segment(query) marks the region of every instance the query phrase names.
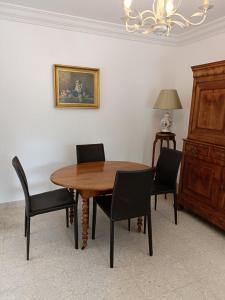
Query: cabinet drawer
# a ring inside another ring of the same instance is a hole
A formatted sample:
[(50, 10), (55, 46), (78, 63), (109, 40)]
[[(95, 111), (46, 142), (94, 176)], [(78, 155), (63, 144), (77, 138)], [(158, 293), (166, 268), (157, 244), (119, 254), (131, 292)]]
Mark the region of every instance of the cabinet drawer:
[(185, 143), (185, 153), (188, 154), (189, 154), (195, 157), (201, 157), (201, 156), (205, 158), (208, 157), (209, 151), (209, 147), (205, 145), (194, 144), (190, 143), (186, 142), (188, 143)]
[(214, 159), (212, 160), (220, 161), (225, 163), (225, 149), (221, 149), (212, 147), (210, 150), (210, 158)]

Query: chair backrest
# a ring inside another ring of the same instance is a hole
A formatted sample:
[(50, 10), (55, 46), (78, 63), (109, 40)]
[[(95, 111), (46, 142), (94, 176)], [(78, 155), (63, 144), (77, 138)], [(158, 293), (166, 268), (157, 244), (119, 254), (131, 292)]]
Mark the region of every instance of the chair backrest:
[(180, 151), (166, 148), (162, 148), (158, 159), (156, 167), (155, 180), (158, 183), (160, 183), (172, 188), (176, 188), (176, 184), (177, 176), (180, 164), (182, 157), (182, 152)]
[(15, 156), (12, 160), (12, 164), (15, 169), (16, 172), (18, 176), (22, 186), (25, 198), (26, 210), (28, 213), (30, 210), (30, 196), (29, 191), (28, 184), (25, 173), (21, 164), (17, 156)]
[(153, 182), (154, 170), (149, 168), (149, 169), (134, 171), (117, 171), (112, 198), (111, 216), (112, 220), (120, 220), (142, 216), (146, 215), (149, 211), (150, 200), (152, 187)]
[(104, 145), (101, 143), (99, 144), (90, 144), (80, 145), (76, 145), (77, 163), (93, 162), (98, 161), (105, 161)]

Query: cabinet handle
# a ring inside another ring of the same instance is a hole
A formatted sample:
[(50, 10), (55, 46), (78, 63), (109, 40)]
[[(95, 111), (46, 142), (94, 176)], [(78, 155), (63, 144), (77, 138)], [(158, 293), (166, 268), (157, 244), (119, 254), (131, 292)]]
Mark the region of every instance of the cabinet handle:
[(224, 183), (222, 183), (221, 186), (221, 190), (223, 193), (224, 189)]

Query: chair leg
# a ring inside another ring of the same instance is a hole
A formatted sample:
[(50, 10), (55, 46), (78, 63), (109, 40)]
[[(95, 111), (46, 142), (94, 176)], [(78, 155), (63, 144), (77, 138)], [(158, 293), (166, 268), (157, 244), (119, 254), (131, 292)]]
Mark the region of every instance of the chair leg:
[[(74, 209), (72, 206), (69, 210), (69, 216), (70, 224), (72, 224), (74, 220), (74, 212), (75, 214)], [(79, 192), (75, 190), (71, 190), (70, 188), (71, 193), (73, 193), (73, 197), (76, 204), (78, 203), (79, 193)]]
[(157, 195), (155, 195), (155, 209), (156, 211), (157, 203)]
[(24, 226), (25, 228), (24, 233), (25, 238), (27, 234), (27, 220), (26, 211), (25, 213), (25, 219)]
[(92, 224), (92, 240), (95, 240), (95, 235), (96, 223), (96, 219), (97, 205), (96, 201), (93, 197), (93, 209)]
[(152, 231), (151, 216), (151, 209), (150, 212), (148, 215), (148, 234), (149, 250), (149, 255), (151, 256), (153, 255), (153, 251), (152, 238)]
[(147, 222), (146, 218), (147, 219), (145, 214), (144, 219), (144, 234), (146, 234), (146, 220)]
[(128, 219), (128, 231), (130, 231), (130, 227), (131, 223), (130, 224), (130, 219)]
[(113, 268), (114, 260), (114, 223), (111, 219), (110, 221), (110, 268)]
[(78, 249), (78, 219), (77, 206), (77, 202), (74, 207), (74, 235), (75, 245), (75, 249)]
[(177, 226), (177, 196), (175, 191), (174, 196), (174, 215), (175, 223)]
[(69, 210), (70, 209), (66, 208), (66, 226), (68, 229), (69, 225)]
[(27, 230), (26, 234), (27, 238), (27, 260), (29, 260), (29, 256), (30, 244), (30, 216), (28, 216), (27, 219)]
[(77, 204), (79, 196), (79, 192), (77, 190), (75, 193), (75, 201)]

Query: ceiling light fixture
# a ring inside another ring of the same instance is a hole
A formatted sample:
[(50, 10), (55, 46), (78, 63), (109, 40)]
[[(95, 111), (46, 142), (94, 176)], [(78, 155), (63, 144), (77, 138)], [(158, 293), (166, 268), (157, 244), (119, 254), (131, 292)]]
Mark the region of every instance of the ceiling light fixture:
[[(140, 32), (144, 34), (148, 34), (153, 33), (160, 35), (169, 35), (174, 25), (178, 25), (179, 27), (183, 28), (187, 27), (191, 25), (196, 26), (202, 24), (206, 19), (207, 13), (209, 9), (214, 6), (210, 4), (210, 0), (201, 0), (201, 5), (199, 6), (199, 10), (191, 15), (190, 19), (188, 19), (181, 14), (177, 12), (182, 0), (154, 0), (152, 6), (152, 10), (148, 10), (138, 11), (132, 8), (132, 0), (124, 0), (124, 6), (125, 18), (126, 30), (129, 32)], [(201, 18), (195, 23), (196, 18)]]

